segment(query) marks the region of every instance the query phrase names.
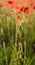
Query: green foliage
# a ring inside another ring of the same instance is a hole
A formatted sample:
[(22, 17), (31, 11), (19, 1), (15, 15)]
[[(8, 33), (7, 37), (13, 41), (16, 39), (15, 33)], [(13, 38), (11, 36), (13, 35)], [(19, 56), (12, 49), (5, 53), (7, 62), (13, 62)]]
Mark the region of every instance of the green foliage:
[[(20, 24), (16, 22), (16, 15), (15, 11), (10, 10), (8, 9), (7, 10), (3, 8), (2, 7), (2, 11), (0, 8), (0, 65), (35, 65), (35, 47), (33, 47), (35, 44), (35, 16), (34, 16), (31, 18), (27, 18), (25, 13), (21, 13), (23, 16), (22, 20), (19, 22), (22, 22), (20, 26)], [(7, 13), (7, 12), (9, 13), (10, 12), (11, 13), (12, 13), (14, 14), (10, 16), (6, 15)], [(2, 13), (2, 18), (1, 16)], [(9, 12), (8, 11), (8, 10), (10, 11)], [(3, 15), (4, 13), (4, 17)], [(22, 21), (23, 19), (23, 23)], [(17, 29), (17, 30), (16, 31), (16, 29)]]

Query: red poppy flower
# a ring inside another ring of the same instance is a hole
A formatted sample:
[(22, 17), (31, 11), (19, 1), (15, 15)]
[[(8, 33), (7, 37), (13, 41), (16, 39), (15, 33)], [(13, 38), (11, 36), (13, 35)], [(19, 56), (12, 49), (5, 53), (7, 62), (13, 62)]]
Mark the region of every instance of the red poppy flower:
[(21, 7), (20, 10), (20, 12), (23, 12), (24, 11), (24, 7)]
[(35, 10), (35, 6), (33, 6), (34, 11)]
[(11, 4), (14, 2), (9, 0), (8, 3)]
[(27, 5), (24, 9), (24, 12), (28, 12), (29, 7)]
[(15, 6), (15, 10), (18, 12), (20, 12), (20, 7), (16, 5)]
[(4, 4), (0, 3), (0, 7), (3, 7), (3, 5)]

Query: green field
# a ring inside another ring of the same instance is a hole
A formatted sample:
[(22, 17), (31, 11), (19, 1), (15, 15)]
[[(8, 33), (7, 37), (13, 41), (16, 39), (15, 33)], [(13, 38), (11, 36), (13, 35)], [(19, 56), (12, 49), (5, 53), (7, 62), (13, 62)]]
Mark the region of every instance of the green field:
[[(0, 9), (0, 65), (35, 65), (35, 13), (33, 10), (33, 15), (30, 19), (30, 17), (27, 17), (27, 14), (22, 12), (23, 13), (20, 13), (22, 15), (22, 19), (20, 20), (18, 21), (20, 22), (16, 22), (17, 14), (20, 14), (18, 13), (20, 12), (16, 12), (12, 10), (8, 7), (9, 8), (3, 8), (5, 7), (1, 8)], [(13, 15), (10, 15), (11, 14)]]

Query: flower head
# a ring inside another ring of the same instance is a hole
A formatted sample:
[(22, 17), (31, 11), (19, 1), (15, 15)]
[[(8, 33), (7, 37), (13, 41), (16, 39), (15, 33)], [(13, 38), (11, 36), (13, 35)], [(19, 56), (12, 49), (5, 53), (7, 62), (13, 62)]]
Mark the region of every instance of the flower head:
[(33, 6), (34, 11), (35, 10), (35, 6)]
[(4, 4), (0, 3), (0, 8), (4, 6), (2, 5)]
[(23, 12), (24, 11), (24, 7), (21, 7), (20, 10), (20, 12)]
[(24, 9), (24, 12), (28, 12), (29, 7), (27, 5)]
[(14, 1), (8, 0), (8, 3), (10, 4), (14, 3), (12, 2)]

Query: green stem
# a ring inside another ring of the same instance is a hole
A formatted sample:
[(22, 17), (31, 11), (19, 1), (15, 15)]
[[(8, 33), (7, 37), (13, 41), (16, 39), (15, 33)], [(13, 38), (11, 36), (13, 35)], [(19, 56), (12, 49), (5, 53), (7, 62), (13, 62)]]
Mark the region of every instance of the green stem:
[(26, 41), (24, 41), (24, 65), (28, 65), (26, 63)]

